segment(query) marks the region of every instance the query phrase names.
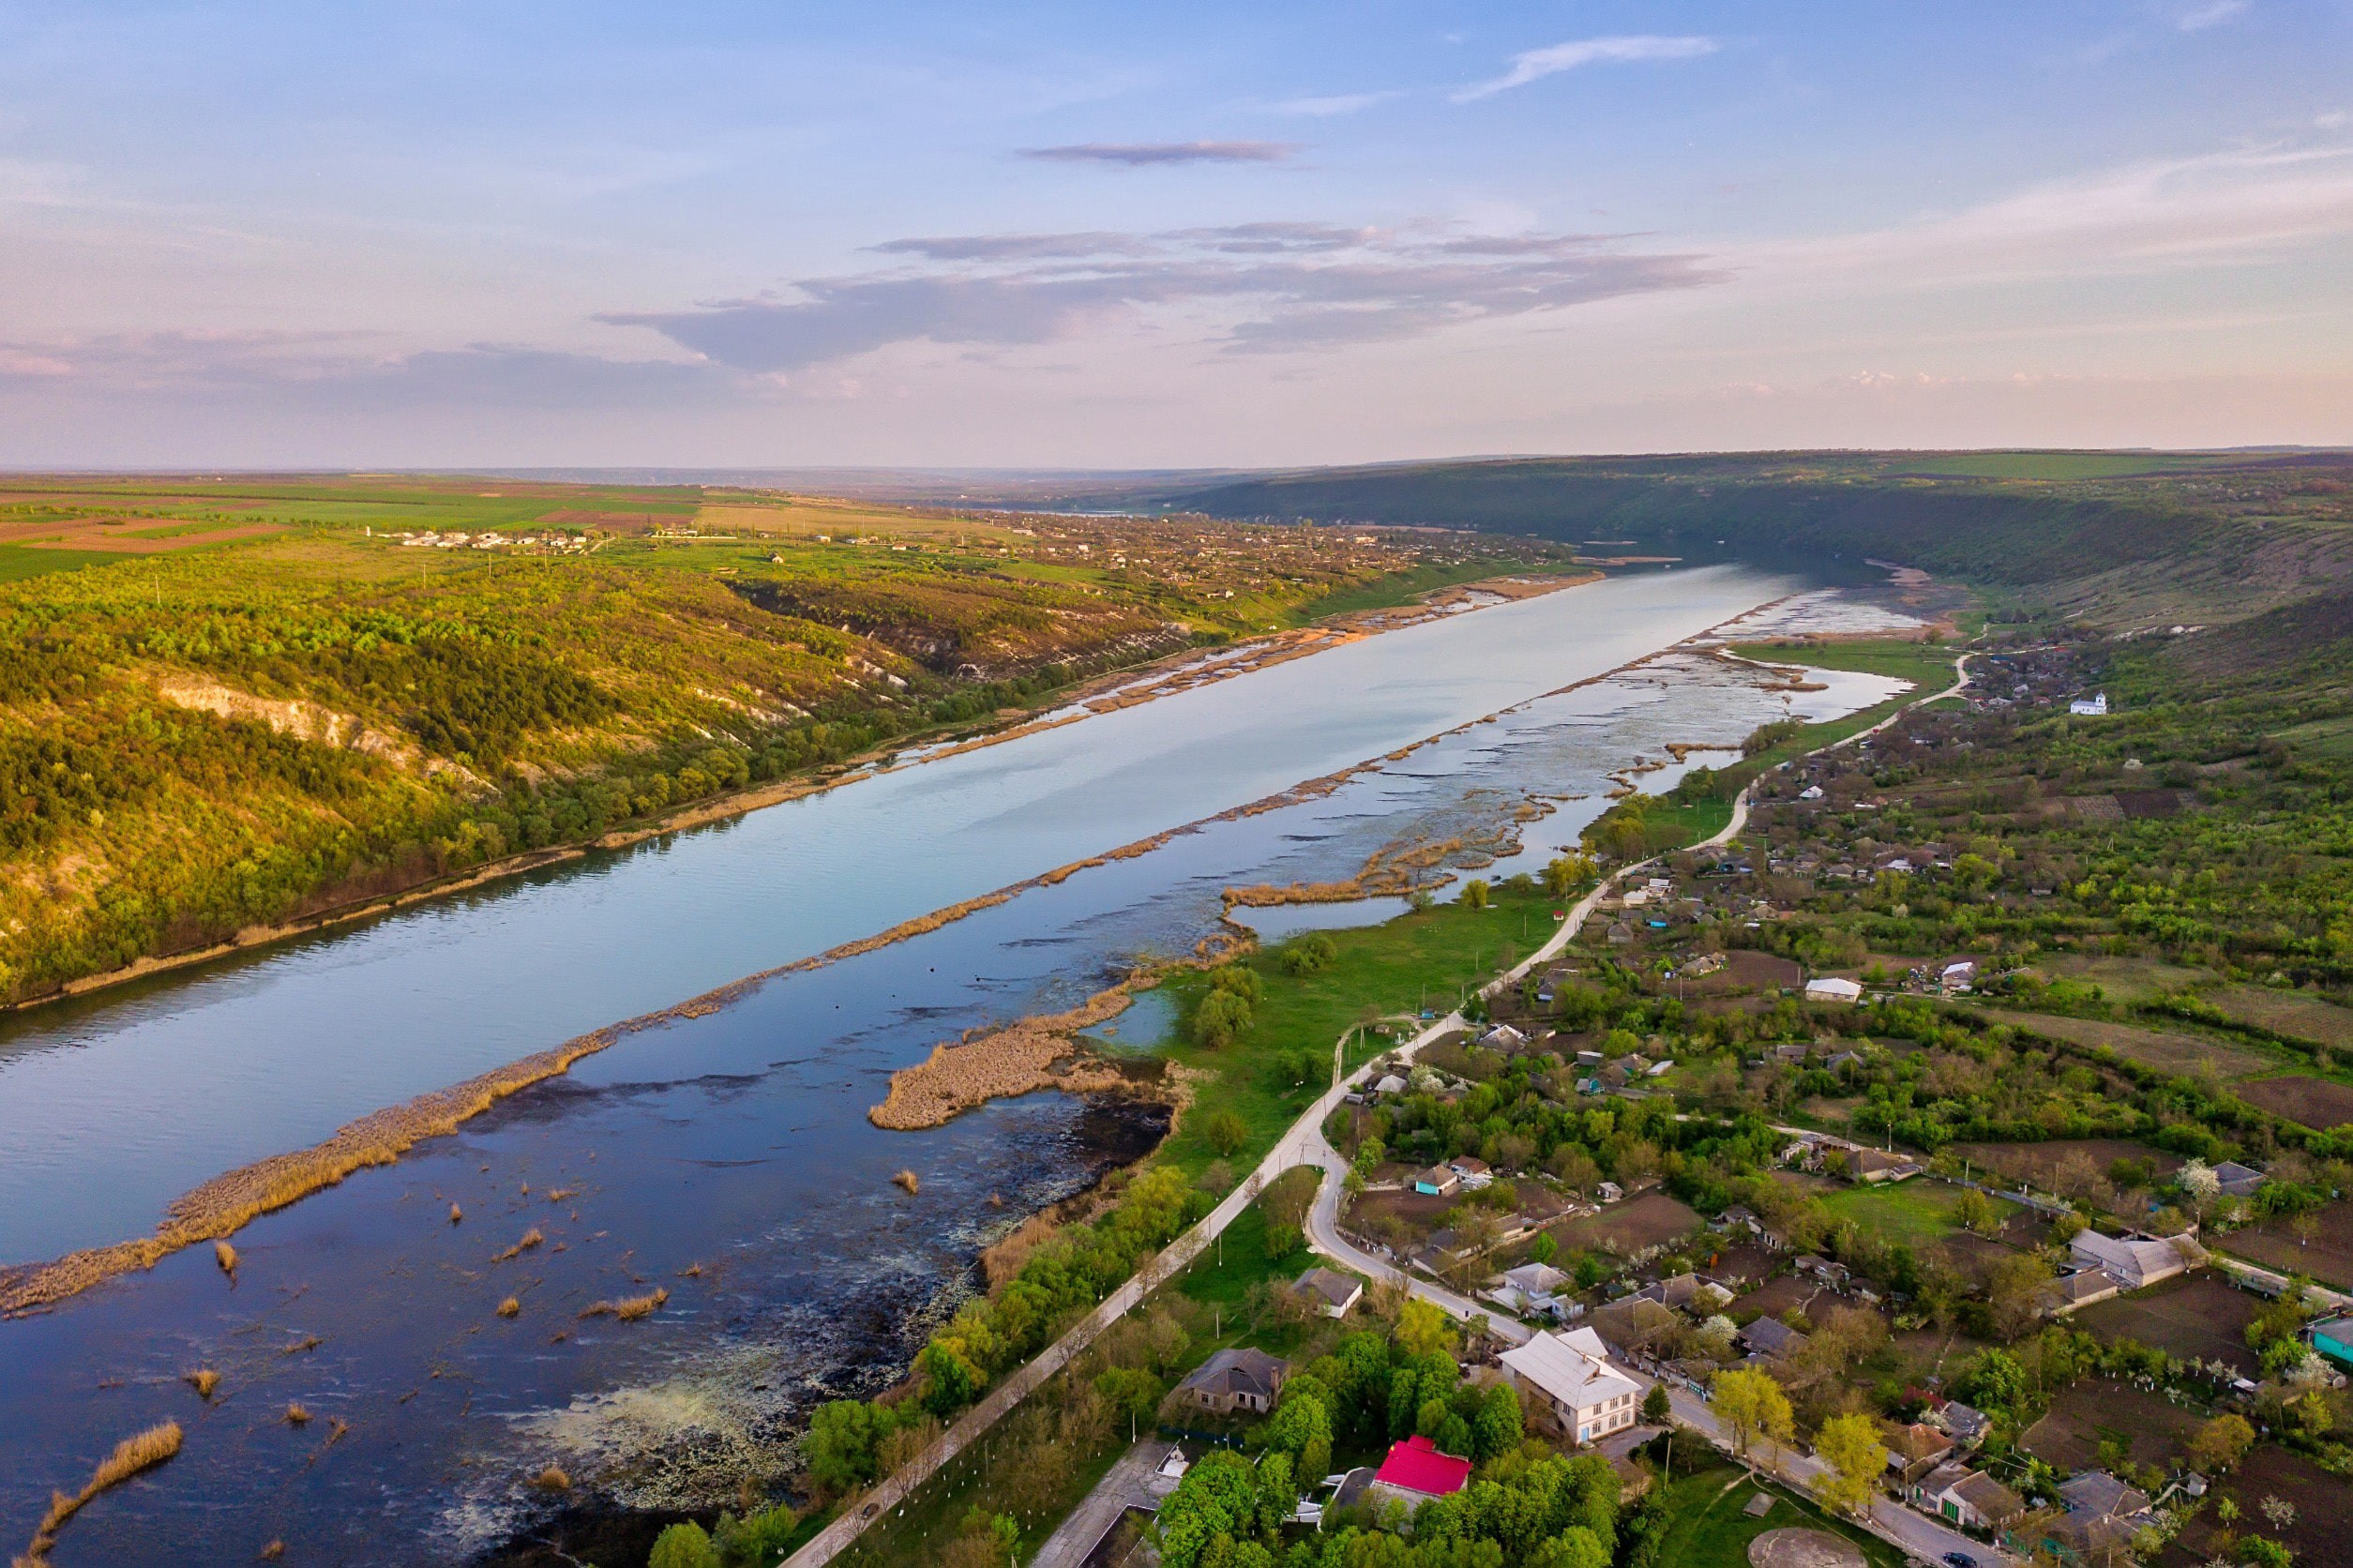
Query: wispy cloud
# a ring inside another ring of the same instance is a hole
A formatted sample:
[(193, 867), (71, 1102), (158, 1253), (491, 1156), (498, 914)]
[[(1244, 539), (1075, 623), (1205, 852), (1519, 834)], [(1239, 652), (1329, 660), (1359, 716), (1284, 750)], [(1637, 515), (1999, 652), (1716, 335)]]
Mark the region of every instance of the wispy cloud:
[(1720, 46), (1714, 38), (1702, 36), (1636, 35), (1605, 37), (1575, 40), (1516, 54), (1504, 75), (1466, 88), (1454, 95), (1456, 102), (1468, 102), (1525, 85), (1543, 78), (1592, 64), (1685, 59), (1714, 53)]
[(2182, 32), (2201, 31), (2226, 23), (2249, 10), (2250, 0), (2209, 0), (2204, 4), (2197, 6), (2180, 16), (2178, 25)]
[(869, 274), (799, 279), (789, 295), (719, 301), (688, 309), (603, 314), (605, 324), (645, 327), (712, 361), (753, 375), (790, 372), (899, 344), (923, 342), (987, 349), (1043, 345), (1156, 314), (1177, 329), (1236, 353), (1293, 351), (1393, 339), (1477, 320), (1520, 316), (1613, 297), (1711, 286), (1728, 275), (1701, 255), (1627, 252), (1594, 235), (1518, 236), (1468, 244), (1460, 234), (1402, 239), (1391, 232), (1297, 222), (1266, 222), (1096, 238), (1092, 254), (1036, 256), (1004, 234), (927, 240), (892, 253), (921, 256), (922, 264)]
[(1021, 149), (1019, 156), (1037, 160), (1100, 163), (1129, 167), (1197, 163), (1264, 163), (1284, 161), (1304, 150), (1300, 143), (1266, 141), (1196, 141), (1192, 142), (1120, 143), (1095, 143)]
[(1275, 104), (1275, 112), (1287, 114), (1315, 117), (1328, 117), (1352, 114), (1404, 95), (1395, 89), (1350, 94), (1298, 98)]

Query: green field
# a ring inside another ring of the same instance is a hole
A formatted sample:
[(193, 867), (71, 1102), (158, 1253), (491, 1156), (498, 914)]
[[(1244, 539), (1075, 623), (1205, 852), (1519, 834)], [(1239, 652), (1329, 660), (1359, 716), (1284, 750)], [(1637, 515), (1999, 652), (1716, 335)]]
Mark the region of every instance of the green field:
[(120, 563), (124, 557), (110, 552), (76, 550), (0, 544), (0, 582), (10, 582), (83, 567)]
[[(1198, 1174), (1217, 1157), (1203, 1131), (1211, 1110), (1232, 1109), (1249, 1128), (1249, 1141), (1231, 1162), (1238, 1170), (1259, 1155), (1330, 1081), (1328, 1065), (1333, 1044), (1370, 1010), (1382, 1017), (1450, 1010), (1461, 995), (1549, 938), (1557, 901), (1541, 895), (1516, 895), (1499, 888), (1488, 909), (1471, 910), (1456, 901), (1403, 914), (1380, 926), (1328, 931), (1338, 955), (1330, 965), (1306, 977), (1284, 974), (1270, 952), (1243, 960), (1259, 973), (1263, 990), (1252, 1022), (1232, 1046), (1217, 1052), (1180, 1038), (1165, 1045), (1168, 1058), (1185, 1068), (1217, 1075), (1158, 1155)], [(1318, 1080), (1295, 1090), (1271, 1082), (1268, 1064), (1285, 1053), (1316, 1050), (1326, 1068)], [(1189, 973), (1170, 982), (1181, 1016), (1187, 1017), (1209, 981)], [(1368, 1034), (1351, 1042), (1350, 1067), (1386, 1048), (1389, 1042)]]
[(1908, 640), (1889, 639), (1853, 641), (1783, 642), (1734, 645), (1728, 651), (1740, 656), (1777, 664), (1795, 664), (1813, 669), (1877, 674), (1908, 680), (1918, 688), (1913, 695), (1948, 686), (1953, 679), (1954, 651), (1945, 646)]
[[(1963, 1189), (1916, 1177), (1904, 1183), (1873, 1186), (1854, 1185), (1827, 1195), (1820, 1201), (1834, 1216), (1853, 1222), (1868, 1234), (1904, 1245), (1918, 1246), (1942, 1239), (1958, 1229), (1951, 1217)], [(2016, 1205), (1996, 1200), (2005, 1216), (2016, 1211)]]
[(1674, 1476), (1663, 1494), (1672, 1518), (1656, 1560), (1668, 1568), (1749, 1568), (1748, 1545), (1757, 1536), (1775, 1529), (1807, 1527), (1833, 1532), (1854, 1544), (1875, 1568), (1905, 1568), (1904, 1555), (1868, 1532), (1843, 1521), (1832, 1520), (1817, 1507), (1774, 1488), (1767, 1491), (1776, 1501), (1763, 1517), (1750, 1517), (1742, 1511), (1761, 1489), (1740, 1471), (1717, 1461), (1712, 1454), (1701, 1448), (1708, 1468), (1691, 1474)]
[(2055, 451), (2018, 451), (2009, 452), (1962, 453), (1903, 460), (1899, 472), (1908, 475), (2003, 479), (2074, 480), (2128, 477), (2177, 471), (2212, 460), (2195, 454), (2149, 454)]

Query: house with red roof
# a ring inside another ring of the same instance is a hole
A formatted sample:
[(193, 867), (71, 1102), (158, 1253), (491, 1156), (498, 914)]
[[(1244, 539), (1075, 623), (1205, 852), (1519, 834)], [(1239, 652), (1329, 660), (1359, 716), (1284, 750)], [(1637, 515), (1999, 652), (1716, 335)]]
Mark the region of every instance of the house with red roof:
[(1442, 1454), (1428, 1438), (1417, 1435), (1394, 1444), (1366, 1491), (1384, 1502), (1393, 1500), (1403, 1503), (1409, 1514), (1432, 1498), (1453, 1495), (1465, 1487), (1472, 1470), (1471, 1460)]

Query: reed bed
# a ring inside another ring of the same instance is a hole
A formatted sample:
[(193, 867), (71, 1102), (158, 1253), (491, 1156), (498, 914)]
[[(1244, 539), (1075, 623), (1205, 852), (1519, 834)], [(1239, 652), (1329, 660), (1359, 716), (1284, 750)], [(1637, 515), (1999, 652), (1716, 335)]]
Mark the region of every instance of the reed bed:
[(124, 1439), (98, 1467), (77, 1496), (55, 1492), (24, 1554), (15, 1560), (15, 1568), (45, 1568), (58, 1534), (71, 1518), (102, 1493), (173, 1457), (181, 1449), (184, 1434), (176, 1422), (167, 1421)]
[(510, 1296), (501, 1302), (495, 1310), (498, 1317), (502, 1319), (512, 1319), (520, 1315), (521, 1304), (518, 1297)]
[(646, 1295), (612, 1301), (599, 1301), (583, 1309), (580, 1316), (583, 1319), (609, 1315), (624, 1322), (639, 1320), (650, 1316), (667, 1303), (670, 1293), (666, 1288), (658, 1288)]
[(546, 1238), (536, 1227), (528, 1229), (514, 1244), (492, 1256), (493, 1263), (510, 1260), (542, 1244)]
[(209, 1368), (200, 1368), (187, 1374), (185, 1378), (201, 1398), (209, 1400), (219, 1385), (220, 1376), (216, 1370)]
[(281, 1418), (286, 1424), (298, 1427), (306, 1425), (312, 1419), (311, 1414), (305, 1406), (298, 1402), (290, 1402), (285, 1409)]
[(220, 1270), (234, 1280), (239, 1259), (236, 1249), (225, 1238), (215, 1242), (214, 1251), (217, 1263)]
[(919, 1194), (920, 1188), (920, 1179), (912, 1168), (903, 1168), (893, 1176), (892, 1182), (912, 1196)]
[(568, 1474), (561, 1467), (551, 1464), (534, 1477), (531, 1484), (539, 1490), (551, 1492), (569, 1491), (572, 1484)]

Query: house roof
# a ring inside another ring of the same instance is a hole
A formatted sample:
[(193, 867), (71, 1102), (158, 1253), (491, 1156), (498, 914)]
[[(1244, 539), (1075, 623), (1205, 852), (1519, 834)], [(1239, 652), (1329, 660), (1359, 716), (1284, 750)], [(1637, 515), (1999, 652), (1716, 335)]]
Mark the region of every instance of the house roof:
[(1637, 1298), (1653, 1301), (1669, 1307), (1682, 1307), (1698, 1296), (1701, 1282), (1696, 1274), (1687, 1273), (1648, 1284), (1636, 1293)]
[(1808, 1342), (1808, 1336), (1773, 1319), (1762, 1317), (1741, 1330), (1741, 1337), (1751, 1349), (1772, 1357), (1785, 1357), (1803, 1349)]
[(2019, 1495), (1990, 1476), (1981, 1472), (1972, 1472), (1950, 1487), (1951, 1492), (1986, 1519), (1997, 1522), (2005, 1520), (2023, 1511), (2025, 1504)]
[(1981, 1430), (1990, 1425), (1990, 1419), (1983, 1411), (1957, 1401), (1948, 1401), (1938, 1412), (1946, 1422), (1949, 1428), (1963, 1434)]
[(2070, 1515), (2127, 1516), (2146, 1511), (2150, 1505), (2148, 1496), (2104, 1470), (2091, 1470), (2074, 1476), (2059, 1486), (2059, 1499)]
[(1938, 1465), (1918, 1483), (1921, 1492), (1931, 1498), (1940, 1495), (1975, 1472), (1966, 1463), (1959, 1461), (1948, 1461)]
[(1251, 1348), (1235, 1348), (1217, 1352), (1183, 1381), (1183, 1389), (1216, 1394), (1247, 1394), (1272, 1397), (1288, 1368), (1288, 1363)]
[(1441, 1454), (1428, 1438), (1417, 1435), (1394, 1444), (1374, 1478), (1375, 1482), (1431, 1496), (1447, 1496), (1463, 1489), (1473, 1467), (1471, 1460)]
[(1295, 1289), (1313, 1291), (1335, 1308), (1345, 1308), (1361, 1294), (1364, 1286), (1356, 1279), (1319, 1266), (1305, 1271), (1295, 1283)]
[(1563, 1406), (1574, 1408), (1591, 1407), (1616, 1395), (1639, 1393), (1639, 1386), (1610, 1364), (1606, 1345), (1591, 1328), (1579, 1328), (1564, 1334), (1540, 1333), (1526, 1344), (1504, 1351), (1499, 1359), (1505, 1367)]
[(1550, 1292), (1568, 1281), (1568, 1275), (1546, 1263), (1532, 1262), (1504, 1272), (1502, 1277), (1506, 1284), (1525, 1292)]
[(1486, 1162), (1474, 1156), (1458, 1156), (1448, 1162), (1449, 1168), (1463, 1175), (1488, 1174), (1491, 1168)]
[(1414, 1179), (1418, 1183), (1425, 1183), (1437, 1186), (1444, 1186), (1458, 1182), (1458, 1175), (1450, 1168), (1443, 1165), (1436, 1165), (1416, 1173)]
[(2180, 1256), (2168, 1242), (2112, 1238), (2087, 1229), (2072, 1238), (2071, 1246), (2079, 1255), (2089, 1257), (2105, 1268), (2157, 1273), (2182, 1268)]

